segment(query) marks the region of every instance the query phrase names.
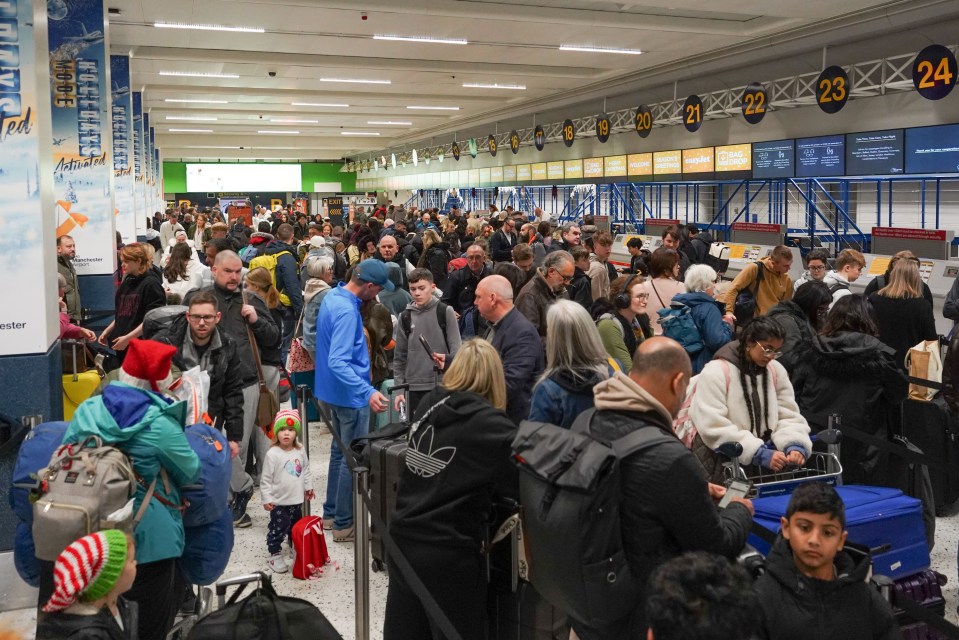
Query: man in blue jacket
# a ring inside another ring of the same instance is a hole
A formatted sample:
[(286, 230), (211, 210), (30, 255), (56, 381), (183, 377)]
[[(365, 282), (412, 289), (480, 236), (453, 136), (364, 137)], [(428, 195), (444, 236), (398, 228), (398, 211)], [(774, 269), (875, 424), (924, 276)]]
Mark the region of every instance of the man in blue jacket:
[(545, 367), (544, 354), (537, 328), (520, 312), (514, 308), (512, 286), (504, 276), (490, 275), (480, 281), (476, 288), (475, 305), (481, 316), (491, 324), (485, 337), (499, 353), (502, 361), (507, 391), (507, 414), (517, 424), (529, 416), (532, 389)]
[[(375, 298), (381, 290), (393, 291), (396, 286), (389, 280), (387, 266), (377, 259), (368, 259), (357, 265), (349, 282), (340, 284), (326, 295), (320, 308), (316, 325), (316, 396), (330, 408), (332, 426), (345, 444), (369, 432), (370, 410), (378, 413), (387, 409), (389, 400), (371, 385), (371, 364), (360, 311), (361, 303)], [(334, 542), (348, 542), (354, 539), (351, 472), (335, 442), (331, 449), (326, 498), (323, 508), (324, 528), (331, 529)]]

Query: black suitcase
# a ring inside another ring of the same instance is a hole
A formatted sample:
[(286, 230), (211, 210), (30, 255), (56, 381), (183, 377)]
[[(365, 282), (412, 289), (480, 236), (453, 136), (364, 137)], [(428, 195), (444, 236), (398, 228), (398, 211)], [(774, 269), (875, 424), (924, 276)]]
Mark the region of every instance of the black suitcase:
[(947, 636), (929, 627), (924, 623), (915, 621), (894, 605), (906, 597), (923, 608), (943, 617), (945, 613), (945, 601), (941, 587), (946, 578), (931, 570), (926, 570), (900, 579), (895, 582), (892, 595), (893, 610), (900, 626), (902, 637), (908, 640), (947, 640)]
[[(910, 399), (904, 401), (902, 407), (902, 425), (903, 435), (930, 457), (953, 467), (959, 466), (959, 419), (951, 413), (938, 398), (933, 401), (925, 401)], [(935, 469), (929, 469), (937, 514), (941, 514), (945, 508), (953, 504), (959, 497), (959, 476), (947, 474)]]

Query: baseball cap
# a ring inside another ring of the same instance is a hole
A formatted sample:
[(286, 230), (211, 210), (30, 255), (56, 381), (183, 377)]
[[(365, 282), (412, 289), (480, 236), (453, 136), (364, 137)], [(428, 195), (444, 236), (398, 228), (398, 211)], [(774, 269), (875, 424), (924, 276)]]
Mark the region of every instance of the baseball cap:
[(361, 280), (381, 287), (385, 290), (391, 292), (395, 290), (395, 286), (389, 278), (388, 271), (385, 263), (376, 259), (367, 259), (357, 265), (355, 273), (357, 277)]

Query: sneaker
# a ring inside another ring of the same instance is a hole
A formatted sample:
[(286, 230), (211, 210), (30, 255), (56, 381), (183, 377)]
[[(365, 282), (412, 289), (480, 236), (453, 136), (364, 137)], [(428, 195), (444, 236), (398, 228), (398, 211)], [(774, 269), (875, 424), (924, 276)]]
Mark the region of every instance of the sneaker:
[(333, 529), (334, 521), (333, 516), (328, 518), (323, 518), (322, 522), (323, 524), (323, 529), (329, 531)]
[(234, 522), (236, 522), (242, 518), (246, 513), (247, 506), (254, 494), (254, 489), (252, 487), (245, 492), (235, 493), (232, 505), (233, 517)]
[(180, 613), (186, 615), (190, 615), (197, 612), (197, 604), (198, 600), (192, 586), (188, 586), (188, 591), (185, 591), (184, 598), (180, 605), (179, 610)]
[(269, 561), (269, 564), (272, 570), (276, 573), (286, 573), (289, 569), (286, 559), (279, 553), (272, 555)]
[(355, 539), (355, 526), (351, 526), (344, 529), (332, 529), (332, 537), (334, 542), (353, 542)]
[(238, 518), (234, 520), (234, 527), (238, 529), (248, 528), (252, 527), (252, 520), (249, 514), (244, 513)]

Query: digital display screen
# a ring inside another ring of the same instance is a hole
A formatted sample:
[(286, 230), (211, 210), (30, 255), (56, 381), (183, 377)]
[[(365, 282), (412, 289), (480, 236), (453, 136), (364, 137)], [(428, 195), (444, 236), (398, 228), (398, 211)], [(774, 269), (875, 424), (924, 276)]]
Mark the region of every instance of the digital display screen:
[(583, 163), (581, 159), (575, 160), (568, 160), (564, 162), (564, 169), (565, 179), (579, 179), (583, 177)]
[(604, 158), (604, 171), (605, 177), (623, 177), (627, 175), (627, 156), (623, 155), (619, 156), (609, 156)]
[(752, 148), (752, 161), (753, 177), (759, 179), (795, 177), (795, 140), (780, 140), (771, 142), (753, 143)]
[(682, 151), (682, 169), (684, 174), (693, 174), (712, 173), (714, 170), (714, 151), (713, 147), (704, 147), (706, 148), (687, 149)]
[(959, 125), (944, 125), (939, 126), (907, 129), (905, 133), (905, 173), (954, 173), (959, 172)]
[(653, 169), (654, 175), (680, 175), (682, 172), (682, 152), (679, 150), (654, 152), (653, 157)]
[(796, 177), (842, 176), (845, 170), (845, 137), (840, 135), (800, 139), (796, 141)]
[(848, 134), (846, 138), (846, 148), (845, 171), (846, 175), (878, 175), (899, 174), (903, 173), (903, 160), (904, 138), (902, 129)]
[(300, 164), (186, 164), (187, 192), (238, 192), (242, 193), (300, 191), (303, 185)]
[(728, 172), (748, 172), (751, 167), (751, 145), (747, 144), (739, 144), (716, 147), (715, 154), (715, 168), (717, 173)]

